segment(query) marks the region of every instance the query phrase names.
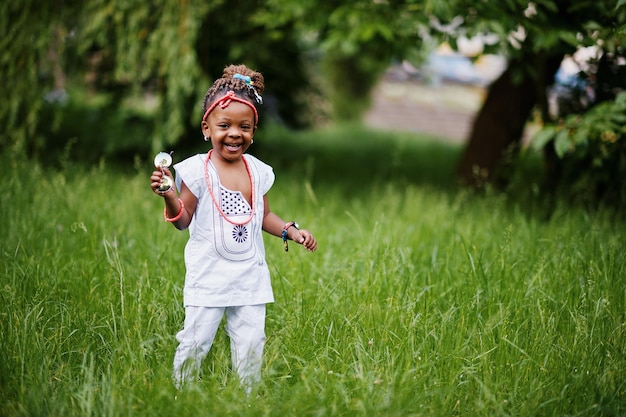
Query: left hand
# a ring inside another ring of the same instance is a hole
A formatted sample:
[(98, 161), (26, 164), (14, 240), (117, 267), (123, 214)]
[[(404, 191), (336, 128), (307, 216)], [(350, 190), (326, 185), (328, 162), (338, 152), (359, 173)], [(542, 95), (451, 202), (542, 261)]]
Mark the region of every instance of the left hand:
[(288, 231), (288, 237), (295, 242), (303, 245), (306, 250), (313, 252), (317, 249), (317, 244), (316, 240), (310, 231), (303, 229), (296, 229), (295, 227), (291, 227)]

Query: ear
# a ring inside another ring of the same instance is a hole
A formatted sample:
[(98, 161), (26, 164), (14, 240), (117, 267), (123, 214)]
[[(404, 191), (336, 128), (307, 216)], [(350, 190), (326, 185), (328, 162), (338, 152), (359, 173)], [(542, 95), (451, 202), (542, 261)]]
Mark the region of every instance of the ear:
[(205, 138), (210, 138), (211, 134), (210, 133), (210, 129), (209, 125), (207, 121), (202, 121), (201, 124), (201, 129), (203, 134)]

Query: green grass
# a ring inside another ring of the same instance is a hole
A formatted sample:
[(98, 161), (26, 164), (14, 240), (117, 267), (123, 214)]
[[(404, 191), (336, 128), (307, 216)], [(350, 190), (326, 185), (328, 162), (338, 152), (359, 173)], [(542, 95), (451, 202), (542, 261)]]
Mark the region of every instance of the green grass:
[(203, 379), (178, 395), (170, 380), (176, 333), (182, 325), (183, 248), (187, 235), (162, 221), (162, 202), (149, 190), (150, 156), (133, 168), (107, 166), (83, 167), (65, 162), (61, 170), (17, 160), (10, 163), (0, 207), (4, 222), (0, 238), (0, 416), (161, 416), (186, 415), (293, 416), (618, 416), (626, 414), (626, 226), (612, 211), (589, 212), (556, 202), (548, 215), (531, 182), (519, 182), (516, 196), (489, 190), (481, 196), (456, 187), (453, 172), (459, 150), (428, 139), (346, 128), (297, 134), (277, 131), (259, 139), (258, 155), (276, 168), (277, 180), (269, 195), (273, 211), (314, 231), (320, 246), (314, 255), (292, 245), (286, 254), (279, 239), (265, 236), (276, 300), (269, 308), (263, 381), (256, 394), (246, 399), (231, 372), (227, 338), (222, 331), (203, 367)]

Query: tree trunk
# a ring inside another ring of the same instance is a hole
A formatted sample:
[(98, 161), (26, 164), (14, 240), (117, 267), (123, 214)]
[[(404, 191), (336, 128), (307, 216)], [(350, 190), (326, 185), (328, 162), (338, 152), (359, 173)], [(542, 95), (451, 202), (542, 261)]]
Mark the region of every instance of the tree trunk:
[[(536, 72), (534, 76), (527, 70), (523, 70), (519, 63), (511, 62), (505, 71), (490, 87), (485, 101), (474, 121), (469, 140), (458, 166), (458, 175), (464, 184), (479, 187), (489, 182), (505, 180), (499, 171), (505, 156), (519, 150), (525, 125), (536, 102), (545, 100), (545, 90), (561, 62), (563, 54), (547, 58), (536, 55), (526, 57), (525, 62), (536, 62), (532, 69)], [(521, 74), (521, 81), (516, 79)]]

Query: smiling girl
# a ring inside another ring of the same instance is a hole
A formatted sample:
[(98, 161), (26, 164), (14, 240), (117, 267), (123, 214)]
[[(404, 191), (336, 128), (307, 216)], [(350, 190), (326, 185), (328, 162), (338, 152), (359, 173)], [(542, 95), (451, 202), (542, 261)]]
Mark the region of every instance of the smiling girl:
[(286, 222), (270, 210), (267, 194), (275, 179), (272, 168), (253, 156), (245, 153), (253, 141), (259, 120), (257, 106), (261, 104), (264, 80), (261, 74), (242, 65), (232, 65), (224, 69), (222, 77), (216, 80), (205, 96), (201, 127), (205, 140), (212, 143), (208, 153), (195, 155), (175, 165), (177, 187), (164, 192), (159, 190), (164, 175), (171, 178), (173, 174), (166, 168), (155, 170), (151, 177), (151, 186), (155, 193), (163, 197), (165, 202), (164, 218), (179, 230), (189, 229), (189, 240), (185, 248), (186, 272), (184, 290), (185, 319), (183, 328), (176, 336), (179, 343), (174, 358), (174, 378), (177, 388), (197, 377), (201, 362), (210, 350), (222, 318), (226, 316), (226, 331), (230, 339), (232, 364), (248, 393), (260, 379), (263, 348), (265, 343), (265, 318), (266, 304), (274, 301), (261, 231), (283, 238), (286, 247), (288, 239), (303, 245), (308, 251), (316, 251), (317, 242), (308, 230), (302, 229), (293, 221)]

